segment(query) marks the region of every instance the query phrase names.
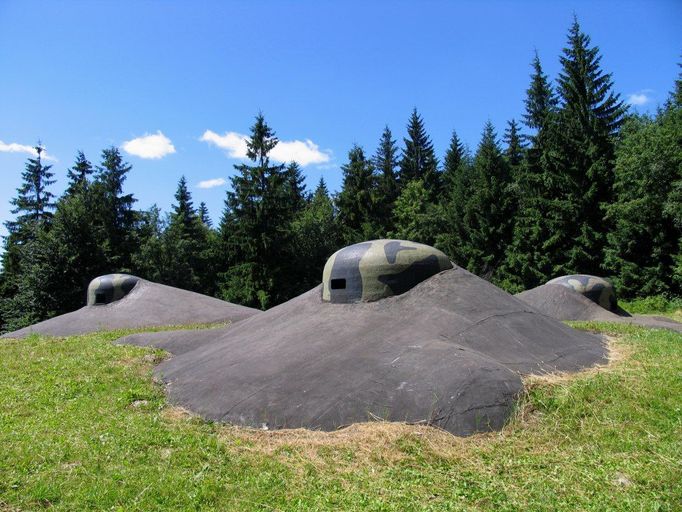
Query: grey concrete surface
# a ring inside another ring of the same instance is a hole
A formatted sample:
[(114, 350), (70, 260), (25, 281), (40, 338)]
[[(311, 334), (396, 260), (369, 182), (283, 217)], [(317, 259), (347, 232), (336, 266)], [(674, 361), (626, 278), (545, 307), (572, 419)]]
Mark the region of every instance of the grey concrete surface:
[(557, 371), (573, 371), (604, 361), (605, 349), (602, 338), (575, 330), (539, 312), (500, 289), (458, 267), (431, 277), (403, 294), (369, 303), (341, 304), (322, 302), (320, 286), (283, 304), (224, 329), (138, 335), (128, 341), (167, 348), (176, 355), (159, 366), (156, 372), (167, 383), (170, 400), (212, 420), (268, 429), (300, 427), (328, 430), (373, 419), (430, 423), (459, 435), (501, 428), (513, 410), (518, 395), (522, 390), (521, 375)]
[(130, 293), (118, 301), (102, 305), (86, 306), (73, 312), (58, 316), (19, 330), (5, 334), (4, 338), (19, 338), (35, 333), (57, 336), (65, 336), (112, 329), (204, 323), (233, 322), (252, 316), (260, 311), (196, 293), (140, 279)]
[(659, 316), (637, 315), (632, 315), (619, 308), (616, 312), (612, 312), (602, 307), (574, 290), (561, 285), (549, 283), (520, 293), (515, 296), (541, 313), (560, 320), (603, 321), (635, 324), (655, 328), (663, 328), (682, 333), (682, 324), (671, 319)]

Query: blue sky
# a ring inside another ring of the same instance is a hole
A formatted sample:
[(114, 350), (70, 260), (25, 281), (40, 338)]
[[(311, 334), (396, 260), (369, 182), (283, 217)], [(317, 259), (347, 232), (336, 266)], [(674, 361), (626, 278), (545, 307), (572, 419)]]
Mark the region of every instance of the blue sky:
[(186, 175), (196, 204), (205, 200), (214, 219), (218, 220), (233, 167), (242, 151), (241, 135), (246, 134), (260, 109), (283, 143), (277, 157), (302, 159), (310, 188), (323, 176), (333, 191), (341, 186), (341, 166), (353, 142), (372, 154), (386, 123), (401, 143), (412, 107), (418, 108), (441, 159), (453, 129), (474, 150), (485, 122), (491, 120), (501, 135), (508, 119), (521, 117), (534, 49), (538, 51), (547, 73), (554, 79), (559, 69), (558, 59), (574, 12), (603, 55), (602, 67), (613, 74), (616, 90), (640, 112), (651, 111), (664, 101), (676, 78), (682, 53), (682, 1), (503, 2), (376, 2), (285, 1), (201, 2), (143, 1), (41, 2), (0, 0), (0, 222), (11, 218), (9, 201), (15, 194), (28, 154), (24, 151), (40, 138), (50, 155), (57, 180), (54, 191), (61, 192), (78, 149), (97, 164), (103, 147), (118, 145), (133, 168), (125, 187), (136, 195), (140, 209), (155, 203), (167, 212), (180, 176)]

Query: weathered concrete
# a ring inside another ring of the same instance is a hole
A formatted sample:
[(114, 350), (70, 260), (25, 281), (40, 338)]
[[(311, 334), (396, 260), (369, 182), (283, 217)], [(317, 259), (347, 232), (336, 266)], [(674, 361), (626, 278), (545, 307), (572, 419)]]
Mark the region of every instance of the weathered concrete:
[(107, 304), (86, 306), (76, 311), (62, 315), (4, 335), (5, 338), (16, 338), (35, 333), (57, 336), (65, 336), (112, 329), (204, 323), (233, 322), (249, 317), (260, 311), (237, 305), (196, 293), (139, 279), (133, 289), (121, 299)]
[(682, 332), (682, 324), (664, 317), (641, 315), (631, 315), (619, 307), (614, 311), (607, 310), (581, 294), (563, 285), (549, 283), (520, 293), (515, 296), (541, 313), (560, 320), (601, 321), (628, 323), (650, 327), (667, 329)]
[(169, 348), (177, 354), (157, 367), (157, 373), (167, 382), (170, 400), (208, 418), (248, 426), (274, 428), (303, 427), (326, 430), (379, 417), (387, 420), (430, 423), (460, 435), (501, 428), (513, 410), (516, 398), (522, 389), (521, 374), (577, 370), (604, 360), (605, 350), (601, 338), (572, 329), (542, 314), (496, 287), (457, 266), (429, 278), (403, 294), (368, 303), (339, 304), (322, 301), (321, 286), (268, 311), (242, 321), (226, 329), (136, 335), (132, 342)]

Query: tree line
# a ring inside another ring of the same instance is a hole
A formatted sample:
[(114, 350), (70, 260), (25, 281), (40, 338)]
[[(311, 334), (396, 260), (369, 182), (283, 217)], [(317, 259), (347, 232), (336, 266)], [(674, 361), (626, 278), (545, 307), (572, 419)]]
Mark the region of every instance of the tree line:
[(560, 274), (583, 273), (612, 277), (621, 296), (680, 295), (682, 291), (682, 81), (679, 76), (667, 101), (653, 116), (631, 114), (613, 88), (612, 76), (600, 67), (601, 55), (575, 19), (560, 57), (561, 71), (554, 81), (545, 74), (536, 52), (522, 119), (509, 121), (500, 139), (491, 122), (485, 124), (478, 147), (472, 153), (453, 130), (447, 153), (439, 161), (421, 115), (413, 109), (401, 146), (386, 126), (372, 155), (356, 144), (349, 150), (339, 193), (331, 195), (323, 179), (313, 191), (307, 191), (299, 164), (274, 165), (268, 156), (279, 140), (261, 113), (256, 118), (248, 142), (248, 162), (236, 165), (220, 222), (213, 227), (205, 203), (195, 206), (184, 177), (180, 179), (171, 213), (165, 215), (155, 206), (146, 211), (136, 210), (134, 194), (123, 194), (123, 184), (131, 168), (115, 146), (102, 151), (100, 165), (94, 166), (81, 151), (68, 174), (68, 187), (58, 200), (49, 190), (54, 183), (52, 169), (41, 160), (41, 147), (27, 162), (12, 210), (17, 218), (7, 223), (0, 277), (0, 330), (12, 330), (83, 306), (85, 287), (94, 276), (123, 271), (155, 281), (259, 308), (270, 308), (318, 284), (326, 258), (343, 245), (376, 238), (402, 238), (433, 245), (444, 251), (454, 262), (512, 292), (536, 286)]

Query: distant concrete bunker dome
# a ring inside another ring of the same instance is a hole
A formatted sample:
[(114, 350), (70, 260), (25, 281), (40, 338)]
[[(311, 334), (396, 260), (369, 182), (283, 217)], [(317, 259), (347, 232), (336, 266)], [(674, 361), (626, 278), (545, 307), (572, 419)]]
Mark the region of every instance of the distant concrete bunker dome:
[(119, 300), (129, 294), (139, 281), (139, 278), (128, 274), (110, 274), (95, 278), (90, 283), (88, 287), (87, 298), (87, 306), (105, 305)]
[(339, 250), (329, 258), (324, 268), (322, 297), (323, 301), (335, 303), (345, 303), (368, 302), (404, 293), (426, 279), (442, 271), (453, 268), (452, 264), (445, 254), (431, 246), (403, 240), (389, 240), (385, 239), (359, 243)]
[(579, 275), (572, 275), (562, 276), (551, 280), (546, 284), (557, 284), (574, 290), (604, 308), (610, 311), (617, 311), (617, 300), (614, 287), (612, 283), (606, 279), (595, 276), (578, 274)]

